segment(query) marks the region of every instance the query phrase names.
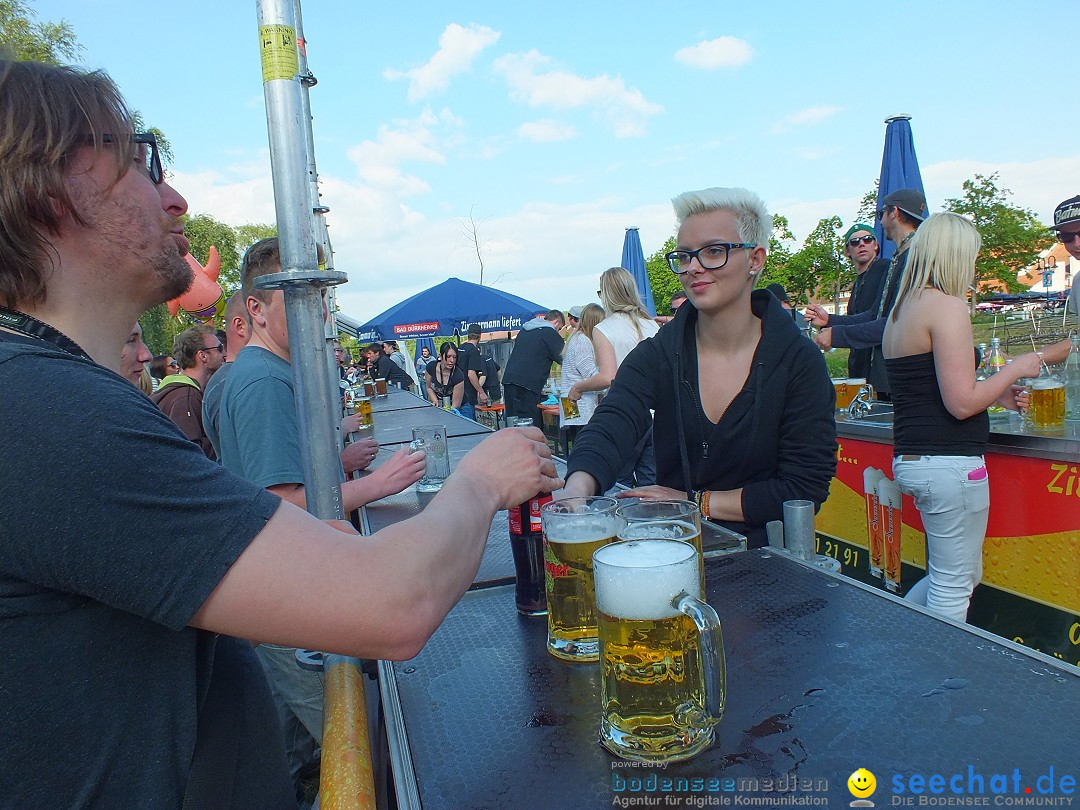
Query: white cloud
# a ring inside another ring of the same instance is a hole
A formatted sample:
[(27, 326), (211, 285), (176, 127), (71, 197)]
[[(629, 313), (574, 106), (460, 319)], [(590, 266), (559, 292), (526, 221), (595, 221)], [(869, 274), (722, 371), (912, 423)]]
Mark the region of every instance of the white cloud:
[(573, 126), (550, 119), (542, 119), (522, 124), (518, 129), (518, 135), (524, 140), (539, 142), (555, 142), (568, 140), (576, 137), (577, 133)]
[(356, 166), (359, 177), (370, 184), (408, 196), (425, 193), (430, 190), (426, 182), (401, 170), (400, 163), (412, 162), (445, 165), (446, 159), (440, 145), (440, 138), (453, 137), (461, 122), (446, 109), (438, 115), (426, 108), (416, 119), (395, 121), (393, 125), (381, 125), (375, 140), (367, 140), (348, 149), (347, 156)]
[(663, 107), (648, 100), (639, 90), (628, 88), (620, 76), (612, 77), (605, 74), (594, 77), (584, 77), (558, 69), (550, 58), (534, 50), (527, 53), (505, 55), (495, 60), (494, 67), (507, 81), (512, 99), (524, 102), (532, 107), (546, 107), (556, 109), (590, 108), (609, 123), (617, 137), (628, 137), (644, 135), (646, 119), (663, 111)]
[(439, 39), (439, 50), (422, 66), (404, 71), (387, 68), (382, 74), (389, 80), (409, 79), (409, 87), (407, 97), (410, 102), (419, 100), (435, 92), (446, 88), (452, 78), (468, 70), (477, 56), (486, 48), (498, 41), (501, 33), (485, 26), (470, 24), (467, 28), (452, 22), (444, 30)]
[(805, 109), (784, 117), (775, 123), (771, 131), (772, 134), (781, 134), (794, 128), (816, 124), (833, 116), (844, 108), (837, 106), (816, 106)]
[(701, 42), (678, 50), (673, 56), (676, 61), (690, 67), (708, 70), (740, 66), (750, 61), (754, 54), (754, 50), (748, 42), (731, 36), (723, 36), (715, 39)]

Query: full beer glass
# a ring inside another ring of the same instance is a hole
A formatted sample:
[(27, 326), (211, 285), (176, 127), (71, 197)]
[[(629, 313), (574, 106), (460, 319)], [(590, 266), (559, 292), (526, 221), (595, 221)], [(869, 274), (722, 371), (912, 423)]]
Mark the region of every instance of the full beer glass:
[(611, 497), (577, 497), (553, 501), (544, 505), (541, 510), (544, 545), (545, 587), (548, 610), (548, 629), (547, 648), (550, 654), (560, 659), (577, 662), (598, 661), (598, 650), (595, 596), (593, 582), (593, 553), (600, 547), (612, 541), (626, 522), (616, 514), (617, 502)]
[[(704, 566), (700, 512), (695, 502), (686, 500), (664, 500), (660, 501), (642, 501), (634, 503), (625, 503), (617, 509), (617, 513), (627, 521), (628, 525), (620, 534), (620, 539), (635, 539), (639, 537), (664, 537), (691, 543), (698, 550), (700, 575), (701, 593), (705, 592)], [(635, 524), (651, 524), (658, 522), (671, 522), (661, 534), (635, 534)]]
[(719, 620), (714, 610), (700, 598), (697, 551), (688, 543), (667, 539), (646, 539), (615, 542), (602, 547), (593, 554), (600, 644), (602, 710), (599, 739), (604, 747), (620, 758), (642, 761), (677, 761), (697, 755), (712, 743), (714, 726), (723, 716), (725, 696), (725, 661)]
[(1036, 428), (1064, 428), (1065, 412), (1065, 391), (1064, 382), (1058, 378), (1052, 376), (1041, 377), (1033, 381), (1029, 388), (1030, 394), (1029, 417)]

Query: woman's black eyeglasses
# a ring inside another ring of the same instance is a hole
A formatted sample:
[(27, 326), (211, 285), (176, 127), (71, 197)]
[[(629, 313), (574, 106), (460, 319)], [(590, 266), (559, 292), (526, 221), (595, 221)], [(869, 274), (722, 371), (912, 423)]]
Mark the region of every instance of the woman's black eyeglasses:
[(752, 249), (758, 246), (753, 243), (732, 243), (721, 242), (707, 245), (695, 251), (677, 250), (669, 252), (664, 256), (674, 274), (680, 275), (689, 271), (692, 260), (696, 258), (703, 269), (714, 270), (722, 268), (729, 259), (731, 250), (740, 249)]

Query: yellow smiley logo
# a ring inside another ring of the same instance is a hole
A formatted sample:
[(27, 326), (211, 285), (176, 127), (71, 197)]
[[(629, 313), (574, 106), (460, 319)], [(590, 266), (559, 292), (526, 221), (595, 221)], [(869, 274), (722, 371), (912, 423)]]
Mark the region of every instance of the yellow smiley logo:
[(851, 774), (847, 782), (849, 790), (854, 797), (861, 798), (865, 798), (873, 794), (876, 788), (876, 778), (872, 773), (864, 768), (860, 768)]

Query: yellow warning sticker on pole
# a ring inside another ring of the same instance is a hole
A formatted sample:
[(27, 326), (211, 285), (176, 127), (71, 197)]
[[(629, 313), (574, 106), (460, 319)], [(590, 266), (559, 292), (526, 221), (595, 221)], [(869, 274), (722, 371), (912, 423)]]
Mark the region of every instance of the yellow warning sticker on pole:
[(259, 27), (259, 38), (263, 82), (278, 79), (293, 79), (299, 72), (299, 64), (295, 28), (284, 25), (268, 25)]

